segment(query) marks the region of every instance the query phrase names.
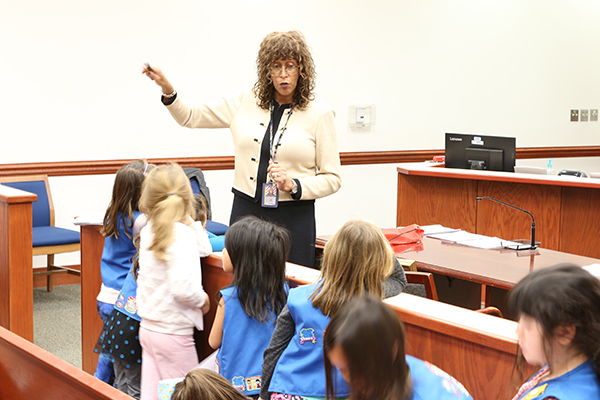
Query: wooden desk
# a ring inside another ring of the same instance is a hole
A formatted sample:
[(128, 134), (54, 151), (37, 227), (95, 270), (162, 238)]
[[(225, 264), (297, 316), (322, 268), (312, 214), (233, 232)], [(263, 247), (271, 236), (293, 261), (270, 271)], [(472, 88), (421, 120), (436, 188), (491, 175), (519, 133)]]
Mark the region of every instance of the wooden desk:
[(507, 239), (530, 239), (531, 218), (527, 214), (488, 200), (476, 201), (477, 196), (489, 196), (526, 210), (533, 214), (536, 224), (536, 240), (541, 241), (544, 248), (596, 258), (600, 257), (600, 180), (562, 176), (553, 176), (487, 171), (449, 169), (424, 163), (403, 165), (397, 168), (398, 180), (397, 227), (416, 223), (422, 225), (439, 224), (489, 236), (495, 236)]
[(562, 263), (567, 263), (584, 266), (600, 262), (600, 260), (557, 251), (539, 248), (534, 251), (524, 250), (519, 251), (504, 249), (480, 249), (447, 242), (437, 239), (425, 237), (423, 241), (423, 250), (416, 252), (408, 252), (397, 255), (398, 257), (416, 261), (416, 265), (418, 270), (436, 273), (447, 276), (505, 289), (510, 289), (531, 271), (544, 268)]
[(4, 327), (29, 341), (33, 342), (33, 274), (32, 235), (32, 202), (37, 201), (37, 195), (6, 186), (0, 185), (0, 326)]

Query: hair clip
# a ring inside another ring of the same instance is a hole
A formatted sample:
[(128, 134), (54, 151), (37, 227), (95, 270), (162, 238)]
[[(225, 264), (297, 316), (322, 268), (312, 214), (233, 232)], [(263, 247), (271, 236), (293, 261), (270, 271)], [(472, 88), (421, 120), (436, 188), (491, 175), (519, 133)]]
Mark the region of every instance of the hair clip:
[(174, 192), (170, 192), (170, 194), (169, 192), (167, 196), (170, 196), (176, 194)]

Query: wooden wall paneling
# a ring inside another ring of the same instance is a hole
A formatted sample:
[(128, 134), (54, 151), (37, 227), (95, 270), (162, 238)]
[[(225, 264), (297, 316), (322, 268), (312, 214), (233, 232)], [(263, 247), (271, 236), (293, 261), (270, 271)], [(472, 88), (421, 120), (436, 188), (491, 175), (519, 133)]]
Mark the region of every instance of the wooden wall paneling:
[(509, 393), (517, 393), (510, 385), (512, 366), (515, 361), (515, 354), (510, 353), (480, 346), (455, 336), (451, 336), (439, 333), (418, 325), (405, 323), (407, 342), (406, 353), (430, 360), (435, 360), (434, 364), (454, 377), (466, 387), (474, 399), (499, 400), (509, 399)]
[(37, 196), (31, 193), (0, 185), (0, 325), (29, 341), (33, 341), (33, 278), (32, 233), (32, 202), (37, 200)]
[[(0, 176), (11, 175), (21, 175), (44, 174), (51, 176), (62, 176), (108, 174), (114, 174), (123, 165), (133, 160), (96, 160), (59, 162), (0, 164)], [(391, 163), (400, 163), (419, 162), (432, 160), (434, 156), (444, 156), (444, 149), (426, 150), (399, 150), (360, 152), (340, 152), (340, 160), (342, 165), (357, 165)], [(554, 147), (525, 147), (516, 149), (516, 159), (524, 159), (578, 157), (600, 157), (600, 146), (556, 146)], [(162, 164), (170, 161), (179, 163), (183, 167), (196, 167), (205, 170), (225, 170), (234, 168), (234, 156), (215, 156), (214, 157), (158, 158), (148, 159), (149, 163)]]
[[(600, 191), (586, 188), (562, 187), (562, 213), (560, 229), (560, 251), (592, 257), (598, 257), (600, 249)], [(586, 213), (581, 211), (586, 209)]]
[(102, 281), (101, 274), (101, 260), (104, 243), (104, 238), (100, 232), (102, 227), (97, 225), (90, 225), (81, 227), (81, 313), (82, 335), (82, 369), (88, 373), (93, 375), (97, 367), (98, 354), (93, 351), (95, 347), (103, 326), (103, 322), (98, 313), (96, 305), (97, 303), (96, 298), (100, 290)]
[(398, 195), (397, 226), (404, 226), (415, 223), (420, 225), (441, 224), (448, 227), (457, 228), (472, 232), (476, 230), (476, 210), (477, 182), (473, 180), (415, 176), (398, 173)]
[[(542, 247), (553, 250), (559, 250), (559, 235), (561, 204), (561, 186), (555, 186), (505, 182), (485, 181), (481, 180), (478, 187), (478, 196), (488, 196), (528, 211), (532, 214), (535, 220), (536, 232), (536, 241), (540, 241)], [(490, 236), (496, 236), (506, 240), (517, 239), (530, 239), (531, 227), (531, 217), (525, 213), (486, 199), (477, 202), (477, 233)]]

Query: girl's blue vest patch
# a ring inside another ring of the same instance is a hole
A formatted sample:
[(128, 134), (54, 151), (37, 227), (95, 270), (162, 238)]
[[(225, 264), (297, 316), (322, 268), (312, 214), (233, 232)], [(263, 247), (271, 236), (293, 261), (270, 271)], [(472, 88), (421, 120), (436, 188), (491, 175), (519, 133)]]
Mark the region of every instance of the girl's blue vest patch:
[[(137, 251), (133, 243), (133, 228), (127, 228), (123, 223), (121, 219), (121, 212), (118, 215), (118, 226), (119, 238), (112, 236), (105, 238), (105, 242), (101, 260), (101, 272), (103, 284), (115, 290), (121, 290), (124, 283), (127, 272), (131, 269), (133, 257)], [(134, 222), (142, 212), (134, 211)], [(131, 238), (126, 235), (126, 228)]]
[(141, 320), (137, 313), (137, 305), (136, 301), (137, 283), (135, 277), (132, 271), (130, 270), (125, 279), (125, 281), (115, 304), (115, 307), (118, 311), (127, 315), (138, 321), (142, 321)]
[(255, 395), (260, 393), (263, 352), (268, 346), (275, 327), (276, 316), (272, 313), (272, 318), (269, 322), (261, 323), (255, 319), (248, 316), (243, 309), (237, 295), (237, 287), (229, 287), (220, 291), (225, 305), (225, 311), (223, 323), (223, 337), (221, 347), (218, 353), (215, 367), (216, 371), (226, 378), (243, 394), (247, 396)]
[[(277, 362), (268, 391), (294, 395), (314, 397), (326, 397), (324, 364), (323, 355), (323, 334), (331, 319), (323, 314), (320, 310), (313, 307), (309, 297), (316, 288), (317, 284), (298, 287), (290, 290), (287, 306), (295, 324), (295, 334)], [(335, 370), (335, 384), (337, 396), (346, 396), (350, 394), (349, 386), (343, 379), (339, 371)]]

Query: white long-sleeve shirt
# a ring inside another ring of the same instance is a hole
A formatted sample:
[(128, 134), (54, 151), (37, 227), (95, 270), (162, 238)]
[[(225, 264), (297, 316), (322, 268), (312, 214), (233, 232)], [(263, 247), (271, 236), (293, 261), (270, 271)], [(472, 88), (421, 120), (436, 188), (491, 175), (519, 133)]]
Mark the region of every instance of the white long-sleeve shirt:
[(177, 222), (173, 226), (173, 241), (166, 251), (167, 261), (159, 260), (149, 248), (154, 238), (151, 220), (142, 230), (140, 234), (140, 250), (137, 297), (138, 313), (142, 319), (141, 326), (149, 330), (161, 333), (184, 335), (193, 334), (194, 323), (181, 313), (177, 307), (169, 300), (171, 296), (181, 303), (199, 308), (205, 303), (206, 295), (203, 289), (200, 262), (200, 257), (205, 257), (213, 251), (207, 234), (200, 222), (196, 222), (190, 226)]

